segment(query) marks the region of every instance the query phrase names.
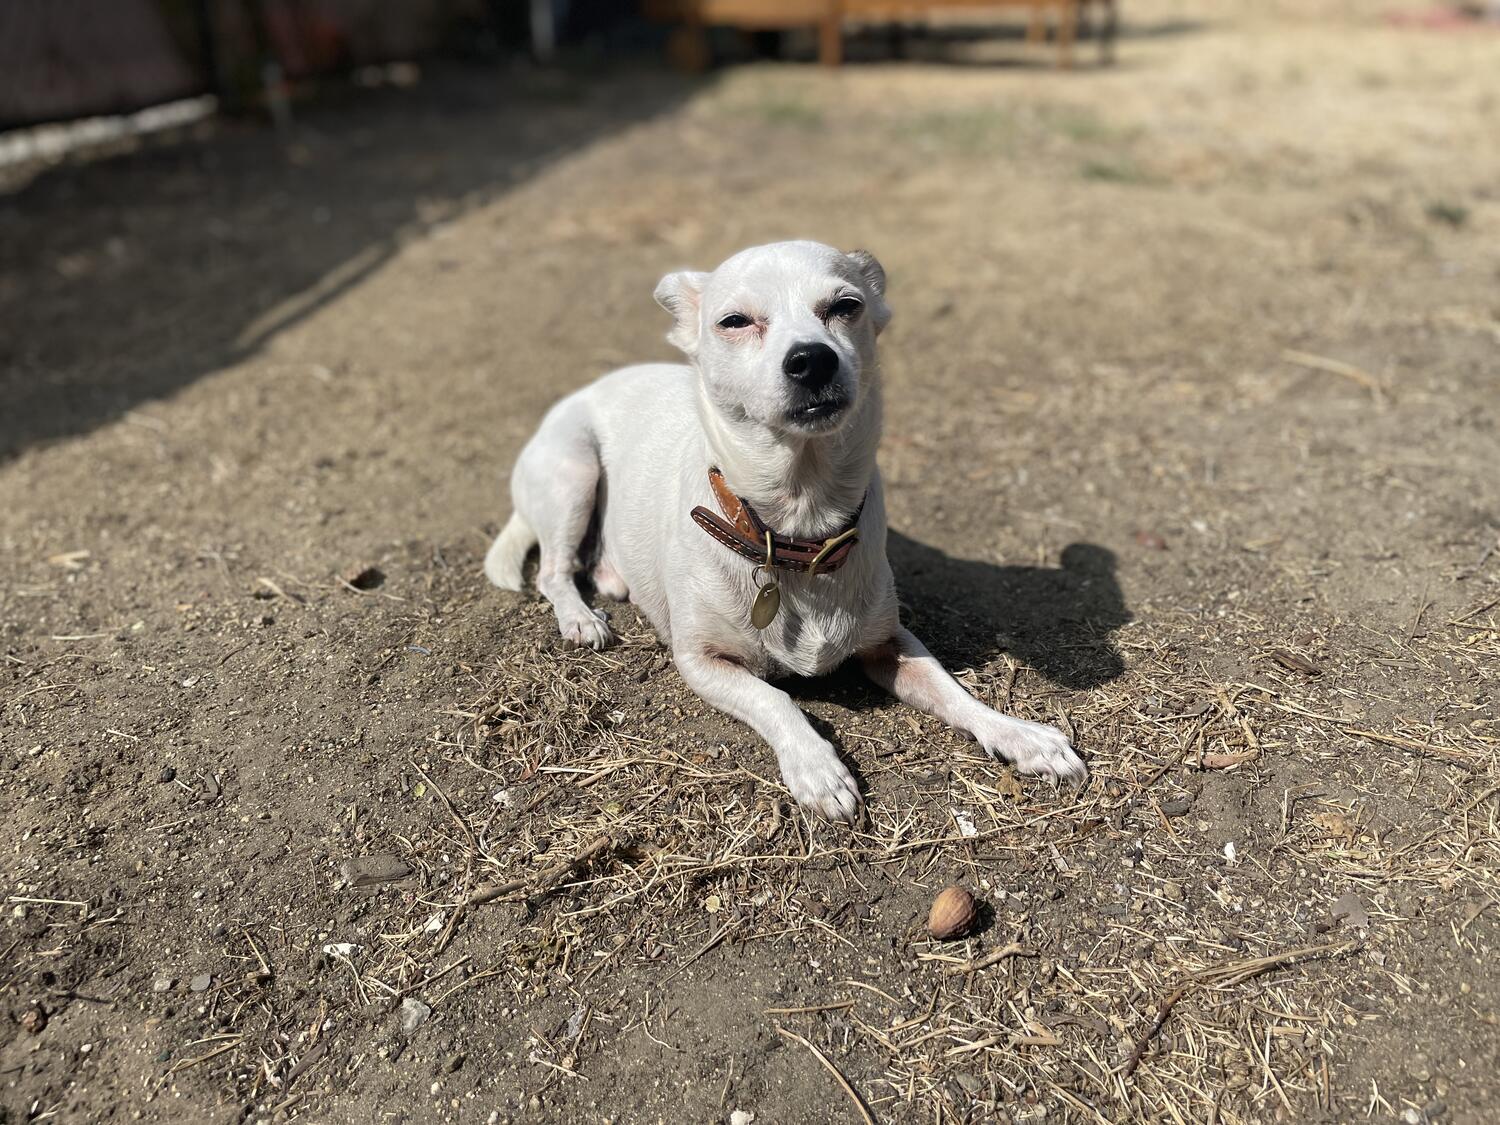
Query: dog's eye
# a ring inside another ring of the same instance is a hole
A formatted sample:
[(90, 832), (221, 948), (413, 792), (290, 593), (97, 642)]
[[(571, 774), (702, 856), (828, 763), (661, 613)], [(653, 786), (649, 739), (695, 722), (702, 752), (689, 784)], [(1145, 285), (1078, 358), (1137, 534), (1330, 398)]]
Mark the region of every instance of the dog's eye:
[(750, 318), (740, 313), (731, 313), (722, 318), (718, 323), (718, 327), (724, 329), (740, 329), (750, 327), (752, 323)]
[(858, 315), (863, 306), (860, 300), (851, 296), (846, 296), (838, 299), (829, 307), (828, 314), (830, 318), (851, 319)]

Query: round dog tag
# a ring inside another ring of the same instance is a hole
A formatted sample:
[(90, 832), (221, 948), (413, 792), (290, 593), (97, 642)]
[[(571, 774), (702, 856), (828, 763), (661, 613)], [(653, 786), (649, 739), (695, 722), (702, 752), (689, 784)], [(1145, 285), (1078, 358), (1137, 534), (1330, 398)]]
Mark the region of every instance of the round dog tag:
[(759, 590), (752, 606), (751, 623), (756, 630), (763, 630), (773, 622), (779, 610), (780, 600), (779, 587), (773, 582)]

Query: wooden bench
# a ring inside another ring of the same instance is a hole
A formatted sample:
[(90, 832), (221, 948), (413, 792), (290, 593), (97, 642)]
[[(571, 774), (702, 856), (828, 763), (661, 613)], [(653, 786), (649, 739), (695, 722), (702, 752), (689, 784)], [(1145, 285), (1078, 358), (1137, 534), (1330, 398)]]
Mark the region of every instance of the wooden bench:
[(680, 25), (670, 47), (674, 62), (688, 69), (704, 69), (710, 61), (705, 28), (724, 25), (746, 31), (775, 31), (810, 27), (818, 32), (820, 62), (835, 67), (843, 60), (843, 30), (846, 22), (869, 23), (919, 19), (933, 13), (1021, 6), (1030, 9), (1027, 42), (1034, 45), (1044, 41), (1048, 14), (1054, 16), (1058, 67), (1069, 68), (1080, 19), (1092, 2), (1105, 7), (1105, 22), (1100, 33), (1101, 57), (1110, 58), (1117, 21), (1117, 0), (648, 0), (647, 11), (654, 18)]

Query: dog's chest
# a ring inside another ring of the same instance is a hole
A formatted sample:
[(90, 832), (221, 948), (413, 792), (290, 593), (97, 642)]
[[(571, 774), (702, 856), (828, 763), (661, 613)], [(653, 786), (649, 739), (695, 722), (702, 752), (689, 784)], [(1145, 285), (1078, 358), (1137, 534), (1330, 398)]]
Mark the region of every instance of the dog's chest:
[(765, 655), (775, 670), (803, 676), (821, 675), (832, 671), (853, 655), (860, 633), (860, 615), (854, 607), (842, 605), (811, 604), (795, 597), (784, 597), (782, 608), (775, 621), (760, 636)]

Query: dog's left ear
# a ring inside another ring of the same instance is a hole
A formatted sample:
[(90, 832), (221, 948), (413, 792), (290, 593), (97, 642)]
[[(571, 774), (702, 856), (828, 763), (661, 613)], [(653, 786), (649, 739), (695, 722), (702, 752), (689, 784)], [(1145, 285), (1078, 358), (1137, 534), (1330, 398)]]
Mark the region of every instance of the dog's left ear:
[(666, 339), (690, 357), (696, 356), (700, 327), (698, 322), (702, 293), (709, 275), (703, 272), (691, 271), (680, 271), (665, 275), (654, 291), (655, 300), (674, 317), (675, 322)]
[(871, 298), (869, 311), (877, 334), (889, 323), (891, 312), (885, 300), (886, 276), (884, 269), (872, 254), (864, 250), (853, 250), (846, 255), (860, 277)]

